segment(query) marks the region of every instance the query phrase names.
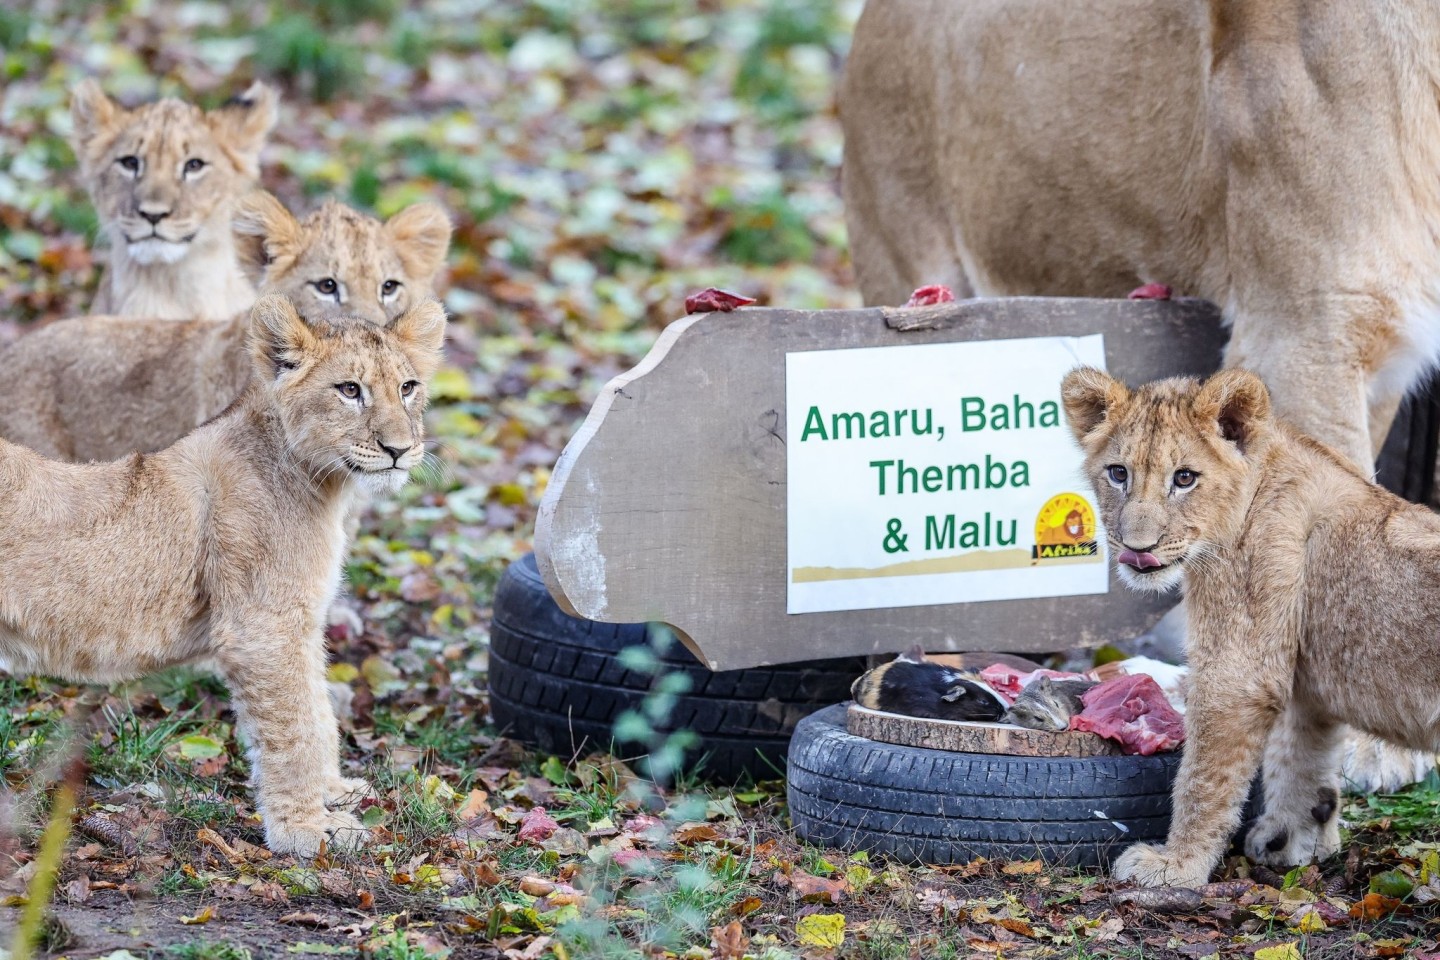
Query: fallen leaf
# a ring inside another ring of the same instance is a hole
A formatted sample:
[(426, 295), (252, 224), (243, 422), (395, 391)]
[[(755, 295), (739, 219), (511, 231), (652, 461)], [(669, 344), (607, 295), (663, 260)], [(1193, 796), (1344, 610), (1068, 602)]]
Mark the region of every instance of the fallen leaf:
[(675, 842), (682, 845), (689, 845), (701, 842), (718, 840), (721, 836), (714, 826), (702, 823), (684, 825), (676, 830), (674, 836)]
[(711, 929), (711, 949), (714, 953), (715, 960), (742, 960), (751, 943), (745, 935), (740, 921), (735, 920), (723, 927), (718, 926)]
[(800, 944), (827, 949), (837, 949), (844, 943), (846, 920), (844, 914), (830, 914), (816, 913), (801, 918), (795, 925)]
[(333, 920), (315, 912), (294, 912), (282, 916), (278, 919), (277, 923), (305, 926), (316, 928), (327, 928), (335, 925)]
[(1376, 893), (1367, 893), (1361, 900), (1352, 905), (1350, 912), (1350, 918), (1373, 921), (1381, 919), (1394, 913), (1402, 907), (1401, 900)]
[(1042, 874), (1044, 867), (1043, 862), (1038, 860), (1027, 861), (1005, 863), (1001, 868), (1001, 872), (1011, 876)]
[(216, 910), (211, 904), (204, 907), (193, 916), (180, 916), (179, 919), (182, 924), (189, 925), (194, 925), (205, 924), (216, 918), (217, 914)]
[(1286, 943), (1280, 945), (1261, 948), (1255, 951), (1253, 960), (1303, 960), (1303, 956), (1295, 943)]
[(524, 842), (541, 842), (552, 836), (559, 828), (559, 824), (548, 816), (545, 806), (537, 806), (528, 811), (521, 819), (518, 834), (518, 839)]
[(802, 900), (809, 902), (827, 902), (838, 905), (844, 894), (849, 892), (850, 886), (847, 880), (842, 877), (832, 879), (814, 876), (799, 870), (795, 870), (787, 877), (792, 888)]

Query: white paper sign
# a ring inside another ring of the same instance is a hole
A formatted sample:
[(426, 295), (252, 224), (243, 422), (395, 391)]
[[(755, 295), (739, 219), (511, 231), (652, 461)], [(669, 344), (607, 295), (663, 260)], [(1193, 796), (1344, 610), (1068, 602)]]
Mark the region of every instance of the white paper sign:
[(1105, 542), (1078, 449), (1062, 416), (1059, 389), (1064, 374), (1081, 363), (1104, 368), (1103, 337), (1041, 338), (789, 353), (786, 358), (788, 539), (787, 612), (800, 613), (1104, 593), (1109, 589)]

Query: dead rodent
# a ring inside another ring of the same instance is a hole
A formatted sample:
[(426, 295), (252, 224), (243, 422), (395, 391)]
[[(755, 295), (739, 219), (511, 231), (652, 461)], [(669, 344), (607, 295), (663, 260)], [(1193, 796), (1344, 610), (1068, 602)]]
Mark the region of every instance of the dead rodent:
[(1069, 730), (1071, 717), (1083, 709), (1082, 695), (1098, 684), (1095, 680), (1054, 680), (1048, 677), (1040, 677), (1026, 686), (1002, 718), (1002, 722), (1039, 730), (1064, 731)]
[(896, 660), (881, 665), (865, 673), (852, 684), (852, 696), (856, 703), (870, 709), (928, 719), (972, 721), (998, 721), (1005, 709), (1004, 700), (974, 675), (937, 664), (915, 659), (915, 654), (907, 654)]

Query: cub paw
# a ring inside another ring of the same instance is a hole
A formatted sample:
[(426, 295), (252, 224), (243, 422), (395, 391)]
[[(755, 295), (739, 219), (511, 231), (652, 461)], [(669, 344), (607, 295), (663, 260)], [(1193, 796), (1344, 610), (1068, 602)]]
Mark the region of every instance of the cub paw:
[(367, 799), (375, 799), (376, 793), (366, 780), (358, 778), (335, 777), (327, 783), (324, 792), (324, 800), (327, 808), (349, 810), (354, 808)]
[(331, 853), (355, 851), (365, 843), (369, 832), (351, 813), (327, 810), (320, 816), (303, 821), (279, 821), (266, 824), (266, 837), (268, 849), (277, 854), (290, 854), (303, 859), (313, 859), (319, 852), (322, 841)]
[(1327, 858), (1339, 851), (1341, 844), (1338, 821), (1332, 804), (1329, 808), (1330, 813), (1322, 824), (1308, 811), (1296, 816), (1263, 814), (1253, 825), (1246, 837), (1245, 852), (1253, 861), (1272, 867), (1287, 867), (1306, 864)]
[(1112, 869), (1112, 877), (1117, 880), (1129, 880), (1146, 887), (1168, 886), (1187, 887), (1199, 887), (1209, 880), (1209, 871), (1197, 872), (1194, 863), (1173, 861), (1167, 854), (1165, 847), (1146, 844), (1137, 844), (1130, 847), (1116, 859)]
[(1438, 758), (1435, 754), (1412, 750), (1389, 743), (1373, 736), (1351, 730), (1344, 741), (1341, 765), (1341, 777), (1351, 791), (1363, 793), (1390, 793), (1424, 779), (1435, 767)]

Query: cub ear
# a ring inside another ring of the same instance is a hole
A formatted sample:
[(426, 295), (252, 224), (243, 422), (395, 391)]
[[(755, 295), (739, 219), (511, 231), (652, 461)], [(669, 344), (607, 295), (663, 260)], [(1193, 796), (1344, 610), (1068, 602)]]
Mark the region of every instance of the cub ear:
[(922, 663), (926, 662), (926, 654), (922, 645), (916, 644), (896, 656), (897, 661), (901, 661), (913, 663)]
[(442, 208), (432, 203), (416, 203), (392, 216), (384, 225), (384, 230), (394, 244), (405, 269), (412, 278), (430, 282), (443, 265), (447, 255), (452, 232), (451, 221)]
[(256, 374), (270, 381), (284, 371), (297, 367), (306, 353), (314, 348), (317, 339), (286, 296), (271, 294), (259, 299), (252, 308), (249, 333), (249, 345)]
[(399, 317), (389, 323), (386, 329), (398, 337), (406, 354), (422, 379), (428, 380), (442, 362), (446, 325), (446, 315), (444, 309), (438, 301), (431, 299), (421, 301)]
[(249, 88), (220, 107), (207, 113), (206, 119), (219, 145), (246, 176), (253, 178), (258, 176), (258, 158), (268, 136), (278, 120), (278, 98), (276, 92), (264, 83), (256, 81)]
[(84, 174), (89, 175), (93, 164), (108, 148), (124, 124), (127, 112), (106, 94), (95, 79), (84, 79), (73, 89), (71, 99), (71, 114), (73, 126), (72, 146)]
[(1129, 391), (1124, 385), (1099, 369), (1083, 366), (1071, 370), (1062, 381), (1061, 396), (1066, 419), (1076, 439), (1084, 446), (1087, 438), (1129, 399)]
[(1242, 454), (1247, 453), (1257, 435), (1268, 426), (1272, 415), (1271, 399), (1267, 387), (1257, 375), (1241, 369), (1227, 369), (1213, 375), (1202, 385), (1195, 401), (1195, 411), (1200, 417), (1214, 421), (1222, 438), (1235, 444)]
[(304, 241), (300, 223), (273, 195), (261, 188), (249, 192), (237, 202), (232, 221), (232, 228), (237, 244), (237, 253), (242, 263), (253, 275), (262, 276), (273, 266), (282, 271), (300, 252)]

